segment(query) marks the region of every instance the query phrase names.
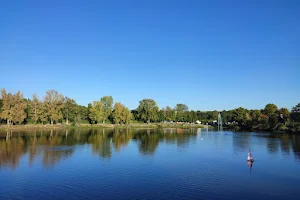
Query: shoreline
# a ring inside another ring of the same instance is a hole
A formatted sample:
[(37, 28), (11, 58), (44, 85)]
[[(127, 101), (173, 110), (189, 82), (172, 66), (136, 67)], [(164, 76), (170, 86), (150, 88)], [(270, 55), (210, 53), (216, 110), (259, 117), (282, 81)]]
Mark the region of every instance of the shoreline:
[(60, 130), (76, 128), (110, 128), (114, 129), (118, 128), (122, 129), (123, 128), (152, 128), (150, 129), (157, 128), (180, 128), (184, 129), (193, 128), (211, 128), (210, 126), (198, 124), (179, 124), (159, 123), (151, 123), (147, 124), (139, 123), (132, 123), (127, 125), (113, 124), (79, 124), (74, 126), (65, 124), (55, 124), (53, 125), (47, 124), (43, 125), (41, 124), (34, 125), (36, 124), (16, 125), (11, 126), (7, 125), (0, 125), (0, 131), (10, 131), (14, 130), (18, 131), (35, 130), (46, 130), (55, 129)]

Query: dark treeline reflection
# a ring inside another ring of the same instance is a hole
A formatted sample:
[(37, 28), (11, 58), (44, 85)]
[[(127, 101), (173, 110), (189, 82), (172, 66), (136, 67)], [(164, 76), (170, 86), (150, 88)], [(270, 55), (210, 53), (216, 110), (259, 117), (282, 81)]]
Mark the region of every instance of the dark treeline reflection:
[(82, 145), (87, 144), (91, 147), (93, 155), (99, 155), (100, 158), (106, 159), (111, 157), (113, 151), (120, 151), (129, 144), (131, 140), (136, 143), (139, 150), (142, 155), (153, 155), (158, 147), (160, 143), (174, 144), (178, 146), (178, 148), (187, 147), (190, 139), (197, 137), (197, 129), (161, 129), (157, 130), (151, 129), (71, 129), (69, 130), (54, 130), (22, 131), (14, 131), (0, 132), (0, 168), (6, 167), (16, 169), (20, 161), (23, 156), (28, 156), (28, 163), (31, 167), (35, 161), (42, 162), (44, 167), (52, 167), (57, 163), (73, 155), (75, 149), (75, 145)]

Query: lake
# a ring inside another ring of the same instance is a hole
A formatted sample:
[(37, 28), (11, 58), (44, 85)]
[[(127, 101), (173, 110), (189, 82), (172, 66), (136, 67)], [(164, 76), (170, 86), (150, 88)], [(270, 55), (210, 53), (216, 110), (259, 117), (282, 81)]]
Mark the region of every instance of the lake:
[[(0, 132), (0, 199), (143, 199), (264, 199), (300, 199), (300, 135), (293, 135), (283, 134), (277, 135), (266, 133), (219, 131), (212, 131), (205, 129), (115, 129), (78, 129), (69, 130)], [(249, 147), (255, 160), (252, 165), (246, 161)]]

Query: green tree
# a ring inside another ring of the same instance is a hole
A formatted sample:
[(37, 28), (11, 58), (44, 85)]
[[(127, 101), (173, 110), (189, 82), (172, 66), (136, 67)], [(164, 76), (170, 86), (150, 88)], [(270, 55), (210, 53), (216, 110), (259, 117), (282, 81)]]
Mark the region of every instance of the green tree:
[(290, 114), (289, 110), (286, 108), (281, 108), (281, 110), (280, 108), (278, 112), (280, 116), (280, 122), (285, 124), (288, 119), (289, 121)]
[(195, 122), (197, 119), (197, 113), (193, 110), (189, 112), (187, 112), (188, 119), (187, 117), (187, 120), (189, 122)]
[(103, 108), (103, 123), (106, 122), (104, 121), (109, 119), (107, 118), (111, 115), (113, 108), (113, 97), (111, 96), (105, 96), (101, 98), (100, 101), (102, 103), (103, 107), (102, 110)]
[(189, 111), (188, 110), (188, 106), (184, 105), (186, 104), (179, 103), (178, 105), (177, 103), (174, 109), (176, 112), (176, 120), (179, 121), (185, 121), (185, 112)]
[(162, 109), (162, 112), (165, 120), (168, 121), (175, 121), (175, 116), (176, 118), (175, 112), (171, 107), (167, 106), (166, 107)]
[(66, 121), (66, 123), (67, 125), (70, 119), (71, 122), (75, 122), (77, 110), (77, 106), (78, 106), (75, 100), (68, 97), (65, 97), (64, 100), (64, 106), (62, 110), (63, 117)]
[(112, 113), (113, 122), (116, 124), (128, 124), (133, 117), (133, 116), (129, 109), (127, 108), (122, 104), (118, 102), (114, 105), (114, 109)]
[(117, 102), (116, 104), (115, 102), (113, 113), (112, 112), (113, 122), (116, 124), (120, 124), (122, 120), (122, 116), (123, 108), (124, 107), (121, 103)]
[(122, 118), (123, 123), (126, 124), (127, 124), (132, 120), (133, 116), (129, 109), (128, 108), (124, 106), (123, 108), (123, 112), (121, 113), (123, 113)]
[(32, 114), (31, 116), (32, 110), (32, 103), (31, 99), (27, 98), (29, 99), (24, 99), (24, 101), (26, 105), (25, 112), (27, 117), (24, 119), (23, 123), (25, 124), (29, 123), (34, 122), (32, 118)]
[(91, 112), (92, 108), (93, 107), (91, 103), (89, 103), (88, 106), (88, 120), (90, 124), (96, 123), (92, 120), (91, 116), (92, 116)]
[(261, 118), (260, 120), (261, 115), (262, 115), (260, 110), (252, 110), (250, 115), (252, 120), (252, 126), (256, 126), (259, 125)]
[(278, 126), (278, 115), (275, 113), (273, 113), (269, 115), (269, 119), (268, 120), (270, 129), (272, 130), (276, 130)]
[(250, 122), (251, 118), (250, 114), (248, 110), (241, 107), (238, 108), (233, 111), (234, 115), (233, 119), (241, 125), (245, 125), (244, 126), (248, 123), (246, 122)]
[(139, 107), (137, 109), (138, 114), (138, 118), (143, 121), (149, 123), (151, 121), (156, 121), (157, 119), (157, 115), (159, 110), (157, 105), (155, 101), (151, 99), (144, 99), (139, 102)]
[(76, 109), (76, 114), (75, 112), (76, 116), (74, 117), (76, 117), (75, 122), (76, 120), (76, 123), (82, 122), (87, 123), (89, 122), (89, 110), (86, 106), (78, 105)]
[(158, 122), (162, 122), (165, 121), (164, 111), (163, 110), (159, 110), (158, 115)]
[(103, 112), (103, 104), (99, 101), (93, 101), (92, 106), (90, 109), (90, 114), (89, 116), (93, 123), (98, 123), (102, 122), (104, 117)]
[(44, 116), (51, 120), (50, 121), (50, 122), (52, 126), (54, 122), (57, 122), (63, 118), (62, 111), (62, 110), (64, 106), (64, 98), (62, 94), (60, 94), (55, 90), (49, 90), (46, 92), (46, 96), (44, 98)]
[(268, 116), (277, 112), (278, 109), (276, 105), (274, 104), (267, 104), (264, 109), (264, 114), (268, 115)]
[(297, 104), (297, 105), (292, 108), (291, 113), (291, 119), (296, 122), (300, 122), (300, 103)]

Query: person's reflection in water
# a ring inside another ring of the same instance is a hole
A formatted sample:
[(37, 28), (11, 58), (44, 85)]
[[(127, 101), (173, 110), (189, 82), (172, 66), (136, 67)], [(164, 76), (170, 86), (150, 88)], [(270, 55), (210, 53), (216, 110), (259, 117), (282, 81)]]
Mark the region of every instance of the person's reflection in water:
[(248, 165), (250, 169), (250, 174), (251, 176), (253, 162), (249, 161), (247, 161)]

